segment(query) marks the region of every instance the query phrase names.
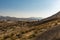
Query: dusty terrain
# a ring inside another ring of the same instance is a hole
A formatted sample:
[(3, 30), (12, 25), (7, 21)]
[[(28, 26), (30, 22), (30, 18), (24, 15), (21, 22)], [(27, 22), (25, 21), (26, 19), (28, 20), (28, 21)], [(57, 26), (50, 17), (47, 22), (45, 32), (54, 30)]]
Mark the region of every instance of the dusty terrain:
[[(56, 26), (59, 25), (60, 25), (60, 15), (59, 17), (60, 13), (59, 11), (58, 13), (50, 17), (43, 19), (39, 21), (34, 21), (30, 22), (24, 21), (0, 21), (0, 40), (37, 40), (35, 39), (40, 40), (54, 40), (59, 39), (60, 37), (56, 36), (59, 34), (60, 36), (60, 31), (59, 33), (60, 29), (60, 26)], [(53, 34), (54, 34), (54, 35), (53, 36)], [(46, 38), (45, 39), (45, 37), (46, 37)], [(57, 39), (55, 39), (55, 38), (56, 38)]]

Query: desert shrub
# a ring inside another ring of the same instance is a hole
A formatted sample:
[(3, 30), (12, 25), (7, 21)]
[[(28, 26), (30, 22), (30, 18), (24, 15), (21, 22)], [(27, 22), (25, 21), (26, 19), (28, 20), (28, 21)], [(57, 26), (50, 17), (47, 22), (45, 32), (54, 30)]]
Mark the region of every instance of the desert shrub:
[(26, 33), (22, 31), (21, 34), (25, 34)]
[(15, 35), (19, 38), (21, 38), (23, 36), (20, 34)]
[(9, 38), (9, 36), (5, 36), (4, 39), (5, 40)]
[(35, 34), (31, 34), (33, 35), (30, 35), (28, 39), (34, 38), (35, 36)]

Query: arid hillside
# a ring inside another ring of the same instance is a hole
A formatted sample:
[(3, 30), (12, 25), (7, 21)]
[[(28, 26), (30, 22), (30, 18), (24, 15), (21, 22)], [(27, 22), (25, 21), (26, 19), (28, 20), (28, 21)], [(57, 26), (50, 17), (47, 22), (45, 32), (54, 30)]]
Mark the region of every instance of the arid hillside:
[(54, 27), (49, 30), (48, 30), (37, 37), (35, 40), (60, 40), (60, 25), (58, 25)]
[[(53, 38), (56, 38), (56, 35), (59, 33), (59, 30), (58, 30), (58, 33), (57, 32), (56, 28), (58, 27), (58, 29), (60, 29), (60, 26), (57, 26), (57, 25), (60, 25), (60, 12), (56, 13), (56, 14), (50, 17), (43, 19), (39, 21), (32, 21), (32, 22), (27, 22), (27, 21), (0, 21), (0, 40), (35, 40), (35, 39), (38, 39), (38, 40), (46, 40), (46, 39), (43, 39), (43, 36), (45, 38), (45, 36), (47, 36), (48, 38), (51, 39), (51, 37)], [(54, 33), (57, 33), (55, 36), (50, 36), (50, 34), (53, 35)], [(50, 32), (50, 30), (54, 32)], [(55, 31), (52, 30), (53, 28)], [(42, 39), (39, 38), (42, 38)], [(51, 33), (49, 34), (49, 33)], [(54, 39), (54, 40), (56, 40)], [(48, 31), (48, 32), (47, 31)], [(45, 34), (46, 34), (46, 35)], [(48, 39), (47, 40), (48, 40)]]

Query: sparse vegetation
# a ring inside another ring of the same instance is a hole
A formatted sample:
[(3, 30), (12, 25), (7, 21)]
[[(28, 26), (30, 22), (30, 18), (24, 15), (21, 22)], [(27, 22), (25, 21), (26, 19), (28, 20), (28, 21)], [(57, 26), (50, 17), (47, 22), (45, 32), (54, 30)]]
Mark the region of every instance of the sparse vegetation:
[(60, 25), (60, 19), (59, 18), (57, 19), (54, 18), (54, 21), (53, 19), (49, 20), (45, 21), (47, 20), (43, 21), (29, 21), (31, 22), (25, 21), (0, 21), (0, 40), (32, 40), (38, 36), (39, 35), (40, 35), (46, 31), (56, 26), (56, 25)]
[[(14, 23), (7, 23), (7, 21), (4, 22), (0, 22), (0, 40), (32, 40), (32, 38), (38, 37), (37, 37), (40, 34), (44, 33), (46, 31), (53, 27), (53, 26), (58, 25), (60, 22), (59, 22), (60, 20), (53, 20), (46, 23), (44, 23), (37, 26), (38, 22), (37, 21), (34, 21), (34, 22), (23, 22), (24, 25), (22, 25), (21, 21), (20, 22), (14, 22)], [(35, 25), (35, 23), (37, 24)], [(37, 23), (36, 22), (37, 22)], [(31, 25), (32, 24), (32, 25)], [(25, 25), (25, 26), (24, 26)]]

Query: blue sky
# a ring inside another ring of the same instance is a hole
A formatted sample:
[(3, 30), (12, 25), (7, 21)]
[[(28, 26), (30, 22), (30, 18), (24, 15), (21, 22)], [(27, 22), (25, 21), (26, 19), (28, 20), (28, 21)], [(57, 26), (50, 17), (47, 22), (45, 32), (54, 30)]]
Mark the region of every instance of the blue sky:
[(48, 17), (56, 13), (56, 12), (60, 11), (60, 0), (0, 0), (0, 15), (6, 16), (19, 17), (27, 17), (25, 18), (30, 17), (44, 17), (42, 18)]

